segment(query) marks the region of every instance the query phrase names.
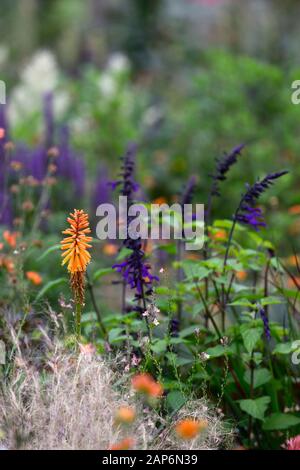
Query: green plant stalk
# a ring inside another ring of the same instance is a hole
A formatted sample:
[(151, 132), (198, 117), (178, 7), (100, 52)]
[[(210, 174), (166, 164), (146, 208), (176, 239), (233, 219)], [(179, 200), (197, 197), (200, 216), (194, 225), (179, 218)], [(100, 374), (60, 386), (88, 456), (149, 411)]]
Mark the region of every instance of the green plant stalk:
[(82, 307), (81, 303), (77, 301), (76, 303), (75, 312), (75, 327), (76, 337), (77, 341), (80, 341), (81, 331), (81, 323)]

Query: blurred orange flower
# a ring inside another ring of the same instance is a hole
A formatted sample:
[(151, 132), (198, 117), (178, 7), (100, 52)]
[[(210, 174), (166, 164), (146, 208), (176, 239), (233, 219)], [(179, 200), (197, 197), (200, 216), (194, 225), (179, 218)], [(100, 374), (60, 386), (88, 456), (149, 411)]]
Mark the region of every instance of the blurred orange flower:
[(0, 267), (2, 267), (6, 269), (8, 273), (13, 273), (15, 266), (12, 260), (8, 257), (2, 254), (0, 258)]
[(106, 243), (103, 247), (103, 249), (102, 250), (105, 255), (109, 256), (113, 256), (117, 254), (118, 250), (118, 246), (112, 243)]
[(240, 281), (244, 281), (247, 277), (248, 275), (246, 271), (237, 271), (236, 274), (237, 279)]
[(165, 197), (161, 196), (159, 197), (158, 197), (153, 200), (153, 204), (159, 204), (159, 205), (167, 203), (167, 199)]
[(198, 421), (199, 420), (189, 419), (184, 419), (177, 424), (175, 428), (177, 435), (183, 439), (191, 439), (195, 438), (198, 434), (200, 432), (207, 428), (208, 423), (204, 420)]
[(288, 210), (289, 213), (293, 215), (299, 215), (300, 213), (300, 204), (296, 204), (296, 205), (291, 206)]
[(9, 230), (5, 230), (3, 233), (3, 237), (4, 239), (8, 244), (11, 248), (15, 248), (16, 246), (17, 236), (18, 238), (19, 234), (18, 232), (10, 232)]
[(117, 411), (115, 417), (116, 422), (119, 423), (129, 424), (133, 422), (135, 420), (136, 414), (134, 409), (130, 407), (122, 406)]
[(0, 128), (0, 139), (3, 139), (5, 136), (5, 129), (4, 128)]
[[(294, 282), (292, 278), (290, 276), (287, 280), (287, 287), (290, 289), (297, 289), (297, 287)], [(300, 277), (298, 276), (294, 276), (295, 279), (298, 284), (299, 286), (300, 284)]]
[(131, 449), (134, 445), (135, 442), (133, 438), (127, 437), (129, 438), (125, 438), (117, 443), (110, 446), (109, 449), (110, 450), (127, 450)]
[(40, 285), (42, 282), (42, 278), (40, 274), (34, 271), (27, 271), (26, 274), (27, 279), (33, 283), (35, 285)]
[(161, 384), (155, 381), (151, 375), (147, 373), (140, 373), (142, 374), (135, 375), (132, 379), (132, 385), (134, 389), (138, 392), (143, 393), (148, 396), (158, 398), (156, 397), (161, 397), (163, 393), (163, 388)]
[(215, 232), (210, 235), (212, 239), (216, 241), (219, 240), (226, 240), (227, 236), (227, 232), (225, 230), (221, 229)]

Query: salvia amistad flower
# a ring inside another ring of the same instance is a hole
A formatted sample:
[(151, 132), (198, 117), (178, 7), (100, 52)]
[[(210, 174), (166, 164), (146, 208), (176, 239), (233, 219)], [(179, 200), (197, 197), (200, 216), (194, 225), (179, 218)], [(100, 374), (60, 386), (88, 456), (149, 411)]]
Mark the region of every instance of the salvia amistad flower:
[(88, 243), (93, 239), (86, 235), (91, 232), (89, 225), (88, 216), (83, 210), (74, 209), (74, 212), (70, 214), (67, 220), (71, 227), (62, 232), (66, 237), (61, 242), (61, 248), (63, 251), (62, 256), (63, 258), (62, 265), (68, 263), (68, 270), (71, 276), (71, 285), (74, 295), (76, 303), (80, 303), (82, 305), (84, 301), (84, 274), (91, 259), (91, 256), (88, 250), (92, 246)]
[(180, 203), (182, 207), (183, 206), (186, 204), (191, 204), (193, 199), (194, 194), (196, 187), (196, 178), (195, 176), (191, 176), (186, 185), (182, 194)]
[[(146, 261), (141, 238), (133, 239), (129, 236), (123, 241), (123, 246), (132, 251), (123, 262), (113, 265), (114, 269), (121, 273), (126, 284), (136, 291), (135, 299), (143, 301), (143, 308), (136, 307), (142, 314), (146, 308), (146, 296), (152, 295), (152, 284), (154, 280), (159, 280), (157, 276), (152, 275), (150, 271), (151, 267)], [(134, 201), (134, 192), (138, 190), (138, 185), (134, 179), (135, 158), (137, 147), (135, 144), (130, 144), (123, 159), (122, 168), (121, 179), (113, 183), (113, 188), (120, 186), (120, 194), (127, 197), (127, 203), (128, 209)], [(128, 216), (128, 227), (133, 217)]]
[(247, 184), (247, 191), (242, 197), (239, 207), (234, 217), (235, 221), (239, 222), (252, 227), (256, 230), (259, 230), (260, 227), (265, 227), (265, 223), (263, 219), (263, 215), (261, 209), (256, 206), (258, 200), (263, 193), (272, 186), (275, 180), (288, 173), (287, 171), (282, 171), (278, 172), (269, 174), (264, 178), (262, 180), (258, 181), (251, 186)]
[(259, 307), (259, 314), (263, 322), (264, 329), (264, 333), (267, 340), (268, 341), (272, 340), (271, 339), (271, 333), (269, 325), (269, 320), (264, 308), (263, 307)]
[(216, 160), (216, 166), (215, 173), (211, 176), (213, 180), (212, 193), (213, 196), (220, 196), (219, 182), (226, 180), (226, 176), (232, 166), (236, 163), (238, 158), (241, 154), (241, 152), (244, 148), (244, 144), (241, 144), (233, 148), (231, 152)]

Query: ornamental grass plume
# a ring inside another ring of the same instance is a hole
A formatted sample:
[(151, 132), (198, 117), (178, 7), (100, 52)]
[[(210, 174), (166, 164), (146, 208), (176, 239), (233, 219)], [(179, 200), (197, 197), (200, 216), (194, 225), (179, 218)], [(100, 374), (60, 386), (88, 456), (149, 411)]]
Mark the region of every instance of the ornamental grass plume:
[(85, 273), (88, 265), (91, 259), (91, 256), (88, 250), (92, 246), (88, 243), (92, 240), (92, 237), (86, 235), (91, 232), (89, 225), (88, 215), (82, 210), (73, 209), (75, 210), (67, 219), (67, 220), (71, 227), (61, 232), (67, 236), (61, 241), (61, 248), (64, 252), (62, 254), (63, 260), (62, 265), (68, 263), (68, 270), (70, 274), (70, 281), (76, 307), (76, 335), (78, 340), (80, 338), (81, 328), (81, 315), (82, 307), (84, 304), (84, 289)]

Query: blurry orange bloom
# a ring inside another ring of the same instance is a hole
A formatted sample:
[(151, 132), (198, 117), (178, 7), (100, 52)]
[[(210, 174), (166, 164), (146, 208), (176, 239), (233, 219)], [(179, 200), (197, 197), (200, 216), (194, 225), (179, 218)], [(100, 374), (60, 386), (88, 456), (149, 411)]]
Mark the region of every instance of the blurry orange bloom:
[(70, 215), (67, 219), (71, 227), (61, 233), (68, 235), (61, 243), (61, 248), (65, 252), (61, 254), (63, 258), (62, 265), (68, 263), (68, 270), (71, 274), (78, 272), (85, 272), (87, 266), (90, 261), (91, 257), (87, 250), (92, 247), (88, 243), (93, 239), (85, 234), (92, 232), (89, 227), (88, 215), (82, 210), (76, 210), (75, 208), (74, 213), (70, 213)]
[(227, 236), (227, 232), (225, 230), (221, 229), (211, 234), (211, 238), (216, 241), (217, 240), (226, 240)]
[(121, 423), (128, 424), (132, 423), (135, 419), (136, 414), (134, 409), (130, 407), (123, 406), (119, 408), (116, 413), (115, 419), (117, 423)]
[(33, 283), (35, 285), (40, 285), (42, 282), (42, 278), (40, 274), (36, 272), (32, 271), (27, 271), (26, 274), (27, 279)]
[[(297, 287), (294, 282), (292, 278), (290, 276), (287, 280), (287, 287), (290, 289), (297, 289)], [(299, 286), (300, 286), (300, 277), (298, 276), (294, 276), (295, 279)]]
[(135, 442), (133, 438), (127, 437), (129, 438), (125, 438), (117, 443), (110, 446), (109, 449), (110, 450), (128, 450), (132, 448), (134, 446)]
[(5, 129), (1, 128), (0, 129), (0, 139), (3, 139), (5, 136)]
[(102, 250), (105, 255), (109, 256), (113, 256), (117, 254), (118, 250), (118, 246), (112, 243), (106, 243), (103, 247), (103, 249)]
[(8, 244), (11, 248), (15, 248), (16, 246), (16, 241), (19, 234), (18, 232), (11, 232), (7, 230), (6, 229), (3, 233), (3, 237), (4, 239)]
[(150, 374), (146, 373), (140, 373), (142, 374), (135, 375), (132, 379), (132, 385), (134, 389), (138, 392), (143, 393), (148, 396), (158, 398), (156, 397), (161, 397), (163, 393), (163, 388), (160, 383), (156, 382)]
[(240, 281), (244, 281), (247, 277), (248, 275), (246, 271), (237, 271), (236, 274), (237, 279)]
[(191, 439), (195, 438), (198, 434), (200, 432), (207, 428), (208, 423), (204, 420), (199, 421), (192, 419), (185, 419), (181, 421), (176, 425), (175, 430), (178, 436), (184, 439)]
[(296, 205), (291, 206), (288, 210), (289, 213), (293, 215), (299, 215), (300, 213), (300, 204), (296, 204)]
[(167, 203), (167, 199), (165, 197), (161, 196), (159, 197), (158, 197), (153, 200), (153, 204), (159, 204), (159, 205)]
[(14, 271), (15, 266), (13, 262), (9, 257), (2, 255), (1, 254), (0, 261), (0, 267), (4, 267), (7, 271), (9, 273), (13, 273)]
[(297, 266), (297, 263), (300, 267), (300, 256), (298, 255), (294, 255), (290, 256), (287, 260), (288, 264), (291, 266)]

